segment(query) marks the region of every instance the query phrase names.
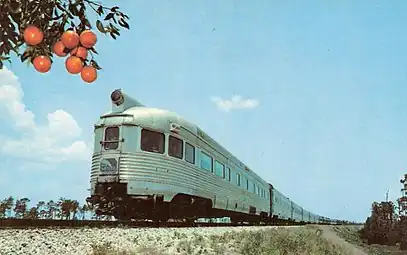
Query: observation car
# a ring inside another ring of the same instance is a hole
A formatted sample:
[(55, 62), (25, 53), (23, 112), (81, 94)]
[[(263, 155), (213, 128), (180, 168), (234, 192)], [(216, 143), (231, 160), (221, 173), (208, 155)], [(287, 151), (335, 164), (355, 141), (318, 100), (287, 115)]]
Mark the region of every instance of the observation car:
[(165, 221), (171, 218), (193, 220), (200, 218), (216, 218), (229, 217), (232, 222), (267, 222), (286, 221), (319, 223), (320, 217), (303, 209), (261, 178), (197, 126), (174, 113), (163, 109), (147, 107), (127, 95), (122, 90), (118, 89), (111, 93), (112, 110), (101, 116), (94, 129), (94, 149), (91, 170), (91, 195), (87, 198), (87, 202), (98, 207), (98, 214), (111, 215), (120, 220), (139, 219), (149, 219), (157, 221)]

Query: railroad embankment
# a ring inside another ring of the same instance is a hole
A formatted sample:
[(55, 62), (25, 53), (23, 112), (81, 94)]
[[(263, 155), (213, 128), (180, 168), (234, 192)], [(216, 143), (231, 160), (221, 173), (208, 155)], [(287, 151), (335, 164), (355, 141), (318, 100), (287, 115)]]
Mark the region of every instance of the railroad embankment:
[(268, 254), (311, 254), (315, 255), (322, 254), (353, 254), (344, 243), (332, 240), (332, 233), (328, 232), (325, 226), (300, 226), (286, 227), (265, 226), (261, 227), (239, 227), (173, 228), (99, 228), (49, 229), (1, 229), (0, 234), (0, 254), (82, 254), (105, 255), (162, 254), (251, 254), (255, 255)]

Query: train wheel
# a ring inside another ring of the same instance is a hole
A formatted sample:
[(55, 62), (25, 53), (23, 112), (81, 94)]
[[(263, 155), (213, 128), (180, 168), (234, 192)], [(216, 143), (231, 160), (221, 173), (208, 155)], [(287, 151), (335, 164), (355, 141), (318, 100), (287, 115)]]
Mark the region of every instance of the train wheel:
[(184, 221), (185, 222), (187, 226), (193, 226), (195, 223), (196, 218), (194, 217), (188, 217), (190, 218), (185, 218)]
[(170, 218), (170, 207), (167, 205), (169, 204), (163, 204), (154, 209), (152, 213), (152, 217), (151, 217), (154, 222), (167, 222)]
[(230, 217), (230, 220), (232, 224), (236, 224), (236, 225), (240, 223), (240, 219), (238, 217), (234, 216)]

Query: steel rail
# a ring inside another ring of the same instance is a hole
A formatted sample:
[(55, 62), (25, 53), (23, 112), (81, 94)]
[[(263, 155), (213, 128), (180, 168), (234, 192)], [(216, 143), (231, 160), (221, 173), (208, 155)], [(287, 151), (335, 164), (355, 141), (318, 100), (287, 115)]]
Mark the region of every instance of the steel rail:
[[(118, 221), (96, 220), (66, 220), (44, 219), (0, 219), (0, 229), (6, 229), (4, 228), (15, 229), (38, 228), (81, 228), (85, 227), (92, 228), (126, 227), (129, 228), (175, 228), (198, 227), (226, 227), (249, 226), (285, 226), (306, 225), (306, 223), (298, 224), (300, 223), (271, 224), (258, 224), (242, 223), (238, 224), (234, 223), (221, 223), (199, 222), (160, 222), (160, 223), (149, 221)], [(316, 224), (314, 223), (310, 225), (330, 225), (326, 223)]]

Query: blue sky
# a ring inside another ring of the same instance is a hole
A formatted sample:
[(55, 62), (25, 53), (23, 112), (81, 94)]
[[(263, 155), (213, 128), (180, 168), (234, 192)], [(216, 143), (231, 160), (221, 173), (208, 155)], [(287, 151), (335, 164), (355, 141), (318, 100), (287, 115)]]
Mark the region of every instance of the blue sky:
[[(305, 208), (319, 214), (342, 219), (362, 221), (368, 216), (372, 201), (383, 200), (387, 189), (392, 200), (400, 194), (400, 177), (407, 172), (407, 31), (406, 3), (402, 1), (300, 1), (186, 1), (128, 1), (122, 1), (120, 6), (130, 17), (131, 31), (122, 31), (122, 36), (115, 40), (99, 35), (97, 61), (103, 68), (96, 83), (85, 85), (78, 76), (69, 75), (65, 70), (63, 59), (58, 59), (48, 74), (43, 75), (16, 61), (0, 74), (0, 196), (28, 196), (34, 201), (69, 197), (83, 201), (88, 194), (90, 163), (89, 151), (92, 146), (93, 123), (110, 108), (109, 95), (113, 89), (122, 88), (129, 94), (148, 106), (172, 110), (201, 127), (262, 177)], [(107, 5), (116, 5), (116, 1), (102, 1)], [(240, 95), (240, 100), (230, 101)]]

